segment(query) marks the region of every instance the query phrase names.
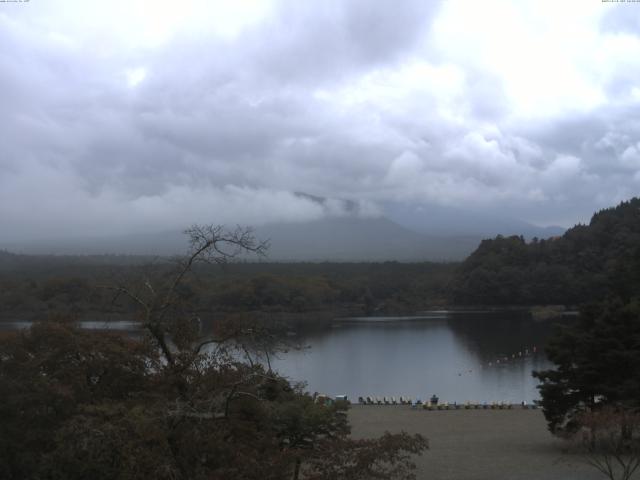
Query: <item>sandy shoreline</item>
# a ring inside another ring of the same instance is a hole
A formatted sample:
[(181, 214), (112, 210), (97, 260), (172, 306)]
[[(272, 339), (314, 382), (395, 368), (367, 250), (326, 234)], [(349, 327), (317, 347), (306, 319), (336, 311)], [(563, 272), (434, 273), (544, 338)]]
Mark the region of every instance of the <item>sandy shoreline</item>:
[(456, 410), (430, 411), (403, 406), (371, 406), (353, 405), (349, 412), (353, 436), (357, 438), (378, 436), (386, 431), (396, 433), (403, 430), (410, 433), (420, 433), (429, 439), (431, 449), (416, 461), (418, 479), (443, 480), (593, 480), (604, 478), (596, 470), (585, 464), (580, 456), (562, 452), (566, 447), (563, 442), (554, 438), (547, 430), (541, 410)]

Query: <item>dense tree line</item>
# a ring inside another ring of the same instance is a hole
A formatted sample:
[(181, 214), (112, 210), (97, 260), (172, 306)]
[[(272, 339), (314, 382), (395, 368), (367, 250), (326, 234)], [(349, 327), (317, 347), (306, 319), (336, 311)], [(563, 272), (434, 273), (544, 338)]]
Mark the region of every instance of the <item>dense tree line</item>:
[[(421, 263), (409, 264), (395, 262), (377, 263), (269, 263), (263, 262), (245, 263), (237, 262), (228, 264), (222, 269), (207, 265), (197, 265), (194, 270), (196, 275), (187, 279), (181, 286), (184, 295), (188, 294), (194, 307), (202, 313), (251, 311), (301, 313), (324, 311), (360, 314), (367, 313), (413, 311), (444, 303), (446, 298), (446, 286), (455, 268), (454, 264)], [(119, 257), (110, 257), (111, 263), (102, 257), (41, 257), (19, 256), (0, 252), (0, 257), (13, 258), (6, 263), (12, 267), (0, 268), (0, 319), (40, 319), (52, 314), (62, 314), (82, 319), (101, 319), (106, 312), (126, 318), (130, 317), (134, 306), (126, 300), (113, 305), (109, 293), (96, 287), (118, 280), (136, 277), (140, 272), (156, 275), (167, 274), (175, 265), (168, 259), (138, 259), (138, 263), (126, 262)]]
[(638, 273), (628, 269), (629, 260), (640, 255), (640, 198), (634, 198), (615, 207), (596, 212), (588, 225), (578, 225), (568, 230), (563, 236), (549, 239), (537, 239), (527, 242), (520, 236), (502, 237), (483, 241), (479, 246), (459, 267), (451, 284), (450, 297), (455, 304), (502, 305), (561, 304), (577, 305), (595, 298), (603, 298), (614, 290), (635, 288), (638, 284)]

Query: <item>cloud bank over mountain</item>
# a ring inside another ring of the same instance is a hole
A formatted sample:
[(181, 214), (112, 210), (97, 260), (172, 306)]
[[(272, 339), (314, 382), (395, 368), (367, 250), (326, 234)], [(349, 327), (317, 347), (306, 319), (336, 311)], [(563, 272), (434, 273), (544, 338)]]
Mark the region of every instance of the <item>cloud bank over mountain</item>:
[[(241, 223), (296, 222), (344, 215), (342, 198), (355, 202), (361, 215), (378, 215), (390, 203), (429, 209), (430, 205), (509, 215), (542, 225), (571, 225), (595, 210), (640, 193), (640, 8), (636, 5), (593, 2), (461, 2), (273, 1), (211, 2), (193, 1), (32, 2), (0, 5), (0, 209), (4, 238), (14, 241), (35, 236), (130, 233), (177, 228), (194, 222)], [(293, 192), (308, 192), (334, 200), (333, 208)]]

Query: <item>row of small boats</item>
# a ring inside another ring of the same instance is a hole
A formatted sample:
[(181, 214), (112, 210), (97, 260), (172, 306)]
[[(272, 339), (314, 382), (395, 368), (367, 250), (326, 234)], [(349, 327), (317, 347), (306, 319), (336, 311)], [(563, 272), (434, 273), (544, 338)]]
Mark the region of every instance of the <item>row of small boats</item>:
[[(394, 396), (389, 397), (385, 396), (381, 397), (375, 396), (377, 397), (366, 396), (368, 397), (358, 397), (358, 403), (363, 404), (373, 405), (375, 404), (380, 405), (384, 404), (386, 405), (407, 404), (411, 405), (413, 403), (411, 397), (406, 397), (402, 396), (398, 397), (398, 399)], [(423, 403), (418, 399), (416, 399), (416, 403), (418, 402)]]
[(468, 401), (464, 403), (456, 403), (442, 402), (430, 400), (424, 402), (418, 398), (414, 400), (410, 397), (401, 396), (397, 398), (394, 396), (367, 396), (358, 398), (358, 403), (362, 405), (410, 405), (415, 408), (422, 408), (428, 410), (446, 410), (469, 409), (511, 409), (515, 408), (532, 409), (539, 408), (536, 403), (528, 404), (525, 400), (519, 404), (515, 404), (507, 402), (486, 402), (478, 403)]

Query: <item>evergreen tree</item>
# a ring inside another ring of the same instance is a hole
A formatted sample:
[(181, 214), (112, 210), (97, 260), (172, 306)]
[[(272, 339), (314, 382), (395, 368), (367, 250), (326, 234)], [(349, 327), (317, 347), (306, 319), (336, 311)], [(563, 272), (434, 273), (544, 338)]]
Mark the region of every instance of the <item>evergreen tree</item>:
[(539, 386), (545, 416), (553, 433), (574, 432), (580, 423), (578, 419), (582, 413), (607, 405), (629, 410), (640, 408), (640, 302), (637, 298), (626, 303), (618, 298), (612, 298), (603, 302), (583, 307), (576, 325), (561, 327), (547, 348), (548, 358), (556, 364), (556, 369), (533, 373), (543, 383)]

